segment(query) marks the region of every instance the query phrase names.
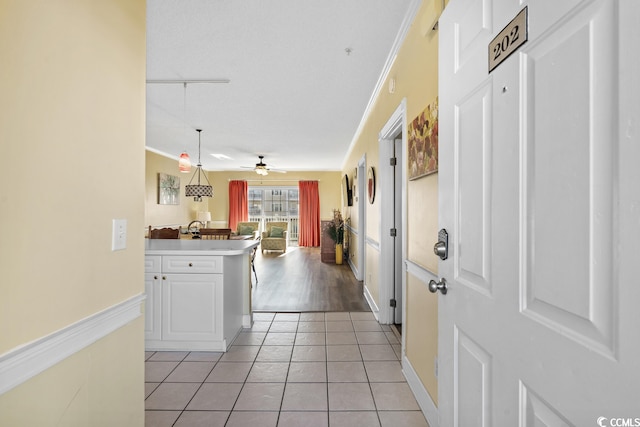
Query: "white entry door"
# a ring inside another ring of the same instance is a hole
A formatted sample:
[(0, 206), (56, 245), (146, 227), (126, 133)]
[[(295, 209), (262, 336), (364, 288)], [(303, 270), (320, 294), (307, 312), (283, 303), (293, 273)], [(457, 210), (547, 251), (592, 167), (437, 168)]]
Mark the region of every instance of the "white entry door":
[[(440, 427), (587, 426), (640, 426), (640, 66), (639, 0), (614, 0), (450, 0), (439, 22), (440, 52), (439, 224), (449, 232), (449, 258), (439, 263), (439, 276), (447, 281), (448, 293), (439, 295), (439, 401)], [(523, 8), (528, 7), (528, 41), (489, 74), (488, 70), (489, 44)]]

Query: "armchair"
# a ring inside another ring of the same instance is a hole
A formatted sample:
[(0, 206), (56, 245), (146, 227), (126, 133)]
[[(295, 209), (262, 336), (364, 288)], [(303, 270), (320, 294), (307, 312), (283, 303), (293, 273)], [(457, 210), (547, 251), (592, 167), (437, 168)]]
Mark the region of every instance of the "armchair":
[(276, 250), (286, 252), (287, 246), (287, 234), (288, 222), (270, 222), (265, 224), (265, 231), (263, 231), (261, 241), (261, 251), (263, 254), (265, 250)]
[(259, 222), (238, 222), (237, 227), (235, 234), (238, 235), (252, 235), (253, 241), (259, 237)]

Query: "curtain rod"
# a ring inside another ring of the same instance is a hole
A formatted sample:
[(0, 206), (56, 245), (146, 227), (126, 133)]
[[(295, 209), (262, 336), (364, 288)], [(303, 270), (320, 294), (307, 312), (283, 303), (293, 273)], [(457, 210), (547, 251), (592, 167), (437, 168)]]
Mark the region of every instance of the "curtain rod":
[(228, 179), (229, 183), (231, 181), (237, 181), (258, 182), (290, 182), (311, 181), (315, 181), (319, 182), (322, 180), (316, 180), (294, 179), (265, 179), (267, 180), (259, 179)]
[(158, 79), (150, 79), (146, 80), (146, 84), (185, 84), (204, 83), (219, 84), (217, 83), (225, 84), (230, 83), (230, 79), (221, 78), (219, 79), (192, 79), (188, 80)]

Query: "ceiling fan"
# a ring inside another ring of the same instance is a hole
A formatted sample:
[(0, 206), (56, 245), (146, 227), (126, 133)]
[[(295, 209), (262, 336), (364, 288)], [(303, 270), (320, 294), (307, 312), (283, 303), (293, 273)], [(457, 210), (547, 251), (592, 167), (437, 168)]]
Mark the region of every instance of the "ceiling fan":
[(249, 166), (247, 167), (243, 166), (242, 168), (247, 168), (252, 169), (258, 174), (263, 176), (268, 175), (269, 172), (286, 173), (286, 171), (272, 168), (263, 162), (264, 156), (262, 155), (258, 155), (260, 162), (256, 163), (254, 167)]

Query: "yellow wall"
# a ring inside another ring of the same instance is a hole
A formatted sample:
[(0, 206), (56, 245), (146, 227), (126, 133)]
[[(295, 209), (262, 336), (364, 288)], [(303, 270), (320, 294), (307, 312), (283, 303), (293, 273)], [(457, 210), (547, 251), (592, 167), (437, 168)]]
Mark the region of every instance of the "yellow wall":
[(322, 219), (329, 219), (333, 218), (332, 209), (340, 209), (341, 201), (340, 185), (341, 181), (339, 171), (319, 172), (301, 172), (291, 171), (284, 174), (272, 173), (262, 179), (254, 172), (243, 172), (223, 171), (221, 172), (210, 172), (209, 176), (215, 192), (211, 205), (212, 220), (228, 220), (228, 186), (229, 180), (247, 180), (249, 186), (292, 186), (297, 187), (300, 180), (319, 180), (318, 186), (320, 201), (320, 215)]
[[(407, 258), (436, 274), (438, 270), (438, 259), (433, 252), (433, 246), (437, 240), (438, 224), (438, 217), (437, 213), (438, 207), (438, 173), (407, 182), (408, 192), (407, 208), (408, 212), (408, 227)], [(421, 238), (413, 238), (421, 233), (423, 233)]]
[[(195, 219), (198, 211), (209, 211), (209, 198), (203, 198), (202, 202), (195, 202), (192, 197), (185, 197), (185, 188), (195, 171), (193, 166), (190, 173), (179, 173), (177, 160), (146, 150), (145, 169), (145, 229), (140, 231), (143, 235), (149, 225), (156, 227), (161, 226), (185, 226)], [(178, 205), (158, 205), (158, 176), (159, 172), (180, 177), (180, 196)], [(214, 186), (214, 197), (219, 194)]]
[[(127, 218), (129, 231), (144, 227), (145, 1), (135, 0), (40, 2), (0, 0), (0, 136), (3, 165), (0, 169), (0, 261), (0, 354), (6, 353), (143, 292), (143, 240), (130, 234), (127, 250), (111, 252), (111, 221), (115, 218)], [(0, 396), (0, 425), (143, 425), (143, 321), (137, 320), (21, 385)], [(109, 364), (117, 364), (117, 376), (113, 371)]]
[[(366, 154), (367, 167), (372, 166), (379, 171), (379, 133), (404, 99), (406, 99), (407, 121), (411, 121), (437, 98), (438, 92), (438, 33), (430, 30), (430, 24), (435, 21), (434, 2), (424, 1), (400, 49), (387, 79), (361, 132), (346, 159), (344, 173), (352, 174), (360, 159)], [(433, 377), (434, 358), (437, 353), (437, 325), (433, 322), (426, 325), (423, 318), (437, 319), (437, 296), (426, 292), (426, 283), (407, 276), (407, 323), (405, 327), (407, 356), (431, 396), (437, 397), (437, 383)], [(409, 260), (433, 272), (437, 272), (437, 260), (431, 248), (437, 239), (438, 186), (437, 173), (416, 180), (405, 182), (407, 197), (406, 251)], [(381, 285), (378, 281), (380, 254), (375, 243), (366, 246), (365, 284), (378, 306)], [(378, 193), (373, 204), (369, 204), (365, 195), (361, 195), (360, 201), (366, 204), (366, 239), (371, 242), (380, 242), (380, 198)], [(395, 93), (389, 93), (387, 89), (390, 77), (396, 80)]]
[[(221, 171), (215, 171), (207, 172), (207, 176), (213, 188), (214, 198), (203, 198), (203, 202), (194, 202), (192, 198), (184, 197), (184, 188), (193, 174), (193, 168), (191, 174), (182, 174), (178, 172), (176, 160), (152, 152), (146, 151), (146, 169), (145, 224), (169, 226), (186, 225), (196, 218), (197, 211), (210, 211), (212, 220), (216, 227), (227, 223), (229, 206), (228, 197), (228, 190), (229, 180), (247, 180), (250, 186), (291, 186), (298, 187), (298, 180), (318, 180), (321, 213), (321, 218), (332, 219), (332, 209), (341, 207), (341, 175), (339, 171), (319, 172), (289, 172), (285, 174), (273, 173), (262, 179), (255, 172)], [(157, 200), (157, 177), (160, 172), (178, 176), (181, 180), (180, 205), (158, 205)]]
[(5, 395), (0, 396), (0, 426), (54, 426), (79, 427), (144, 426), (143, 406), (144, 378), (140, 371), (143, 358), (143, 333), (144, 319), (140, 318), (100, 340), (91, 346), (74, 354), (27, 382), (18, 386)]
[[(406, 337), (406, 355), (436, 405), (438, 394), (434, 361), (437, 355), (437, 337), (438, 314), (437, 309), (437, 301), (422, 282), (412, 275), (408, 273), (407, 278), (407, 306), (406, 317), (407, 321), (403, 328), (403, 332)], [(416, 305), (410, 301), (419, 301)]]

